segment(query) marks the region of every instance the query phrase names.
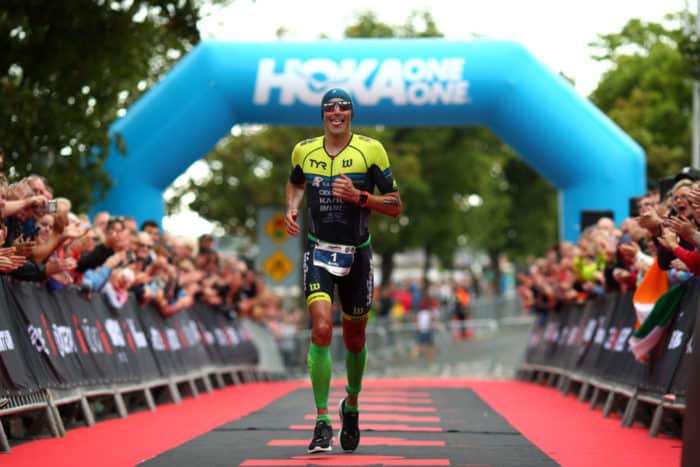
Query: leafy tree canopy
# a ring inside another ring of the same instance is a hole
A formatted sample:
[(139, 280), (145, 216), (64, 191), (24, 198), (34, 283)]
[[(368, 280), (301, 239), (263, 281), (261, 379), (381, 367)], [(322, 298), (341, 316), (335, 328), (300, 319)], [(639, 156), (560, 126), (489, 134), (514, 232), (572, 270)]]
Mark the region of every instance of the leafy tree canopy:
[(101, 168), (106, 154), (108, 126), (186, 52), (200, 40), (197, 25), (204, 0), (90, 0), (68, 1), (4, 0), (0, 16), (0, 119), (5, 123), (0, 128), (0, 144), (5, 150), (5, 169), (12, 178), (34, 173), (46, 176), (57, 193), (72, 200), (76, 210), (86, 210), (95, 200), (95, 193), (110, 187), (108, 176)]
[(667, 15), (665, 24), (632, 19), (617, 33), (600, 35), (598, 40), (591, 45), (597, 52), (594, 58), (608, 62), (612, 65), (591, 96), (592, 101), (643, 147), (647, 156), (648, 178), (654, 180), (676, 173), (691, 162), (689, 151), (691, 135), (692, 95), (692, 64), (688, 56), (683, 54), (681, 45), (688, 41), (684, 31), (684, 20), (681, 14)]

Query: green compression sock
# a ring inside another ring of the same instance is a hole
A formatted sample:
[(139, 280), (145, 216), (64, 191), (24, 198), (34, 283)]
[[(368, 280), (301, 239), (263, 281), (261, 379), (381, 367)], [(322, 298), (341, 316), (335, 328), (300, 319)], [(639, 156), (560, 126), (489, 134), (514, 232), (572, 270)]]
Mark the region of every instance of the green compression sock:
[[(356, 396), (361, 392), (362, 381), (367, 359), (367, 349), (365, 344), (360, 352), (355, 353), (351, 352), (346, 352), (347, 385), (346, 390), (349, 395)], [(346, 403), (346, 408), (352, 411), (356, 411), (358, 406), (352, 406)]]
[(327, 414), (323, 415), (317, 415), (316, 419), (317, 423), (319, 421), (324, 421), (329, 425), (331, 425), (331, 420), (329, 415)]
[(328, 404), (332, 363), (329, 348), (328, 346), (318, 346), (311, 342), (307, 357), (307, 363), (313, 390), (316, 407), (319, 409), (326, 409)]

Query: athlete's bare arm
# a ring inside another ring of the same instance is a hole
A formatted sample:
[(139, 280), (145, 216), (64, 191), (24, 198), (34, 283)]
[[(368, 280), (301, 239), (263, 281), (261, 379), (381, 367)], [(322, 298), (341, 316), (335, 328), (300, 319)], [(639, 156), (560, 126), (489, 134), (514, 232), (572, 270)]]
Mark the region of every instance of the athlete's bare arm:
[(295, 236), (299, 235), (301, 231), (300, 227), (296, 221), (298, 214), (298, 208), (304, 196), (305, 188), (305, 183), (297, 185), (287, 181), (286, 192), (287, 210), (285, 218), (286, 231), (290, 236)]
[[(401, 212), (402, 206), (400, 196), (398, 192), (392, 192), (390, 193), (377, 195), (373, 194), (368, 194), (368, 198), (365, 207), (382, 214), (394, 217), (397, 217)], [(362, 191), (356, 188), (352, 182), (352, 180), (342, 173), (335, 180), (332, 187), (334, 196), (338, 197), (343, 200), (359, 204)]]

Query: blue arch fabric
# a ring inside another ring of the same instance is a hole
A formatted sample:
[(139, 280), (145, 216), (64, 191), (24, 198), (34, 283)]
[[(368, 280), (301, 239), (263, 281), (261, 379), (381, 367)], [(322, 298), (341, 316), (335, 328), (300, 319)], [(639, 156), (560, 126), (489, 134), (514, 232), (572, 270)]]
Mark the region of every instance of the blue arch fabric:
[(355, 125), (379, 125), (401, 127), (484, 125), (496, 133), (539, 173), (559, 189), (560, 197), (560, 239), (575, 240), (579, 235), (581, 210), (613, 210), (617, 223), (628, 215), (629, 198), (643, 194), (646, 176), (643, 149), (586, 99), (578, 95), (569, 83), (543, 65), (517, 42), (489, 40), (458, 42), (441, 39), (354, 39), (341, 41), (245, 43), (205, 41), (199, 44), (110, 128), (111, 134), (120, 133), (127, 146), (127, 157), (121, 157), (114, 145), (105, 165), (116, 184), (105, 200), (94, 209), (133, 214), (140, 220), (164, 216), (162, 191), (193, 162), (203, 157), (235, 124), (250, 123), (292, 126), (320, 126), (319, 107), (322, 94), (331, 87), (345, 87), (352, 95), (356, 106)]

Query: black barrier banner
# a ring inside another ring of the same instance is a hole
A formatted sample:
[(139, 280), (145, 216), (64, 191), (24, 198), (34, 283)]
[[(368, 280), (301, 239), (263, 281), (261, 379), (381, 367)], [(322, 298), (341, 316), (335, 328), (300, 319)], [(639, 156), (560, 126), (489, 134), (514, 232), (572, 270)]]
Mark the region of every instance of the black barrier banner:
[(44, 284), (38, 284), (27, 282), (13, 282), (6, 290), (10, 299), (8, 304), (12, 313), (16, 316), (22, 316), (21, 321), (26, 324), (26, 330), (35, 354), (43, 359), (50, 374), (31, 369), (43, 387), (61, 387), (66, 388), (75, 387), (86, 383), (87, 378), (77, 356), (77, 340), (72, 328), (58, 308), (56, 303), (48, 299)]
[(559, 312), (550, 313), (544, 331), (543, 339), (544, 343), (542, 359), (543, 357), (543, 363), (547, 365), (553, 365), (553, 360), (558, 347), (558, 343), (562, 328), (564, 327), (565, 321), (565, 317)]
[(222, 364), (228, 364), (253, 365), (258, 363), (258, 353), (254, 344), (244, 328), (238, 320), (229, 317), (213, 308), (201, 305), (192, 309), (202, 336), (202, 341), (212, 361)]
[[(530, 332), (525, 357), (525, 361), (532, 364), (540, 364), (565, 368), (569, 368), (573, 366), (581, 347), (584, 343), (584, 331), (582, 323), (583, 306), (578, 304), (567, 304), (557, 313), (551, 312), (543, 316), (538, 316)], [(589, 313), (591, 302), (585, 305), (585, 310)]]
[(136, 322), (134, 308), (128, 305), (118, 310), (107, 306), (103, 296), (98, 294), (91, 300), (86, 300), (73, 289), (62, 289), (50, 293), (41, 286), (27, 282), (12, 284), (11, 293), (14, 299), (15, 311), (20, 314), (27, 323), (27, 333), (35, 354), (39, 355), (47, 362), (51, 372), (57, 376), (54, 380), (46, 380), (34, 366), (30, 367), (44, 387), (72, 387), (78, 385), (88, 387), (118, 383), (140, 382), (144, 377), (152, 377), (157, 371), (151, 351), (140, 327)]
[[(149, 345), (145, 329), (143, 328), (139, 318), (140, 308), (134, 296), (130, 296), (128, 301), (122, 309), (118, 311), (122, 329), (127, 341), (128, 346), (130, 368), (133, 373), (139, 376), (140, 381), (154, 380), (162, 377), (152, 349)], [(109, 309), (105, 298), (103, 303), (107, 309)]]
[(669, 325), (669, 331), (663, 341), (659, 343), (658, 350), (662, 353), (653, 352), (651, 360), (652, 372), (650, 377), (646, 384), (645, 389), (665, 394), (669, 392), (682, 396), (686, 394), (688, 362), (692, 353), (693, 345), (692, 335), (697, 317), (697, 313), (700, 297), (700, 285), (697, 278), (693, 278), (679, 306), (679, 311)]
[(572, 336), (570, 340), (573, 350), (567, 363), (567, 368), (573, 370), (577, 370), (581, 364), (591, 346), (598, 324), (597, 300), (586, 302), (581, 312), (581, 316)]
[(541, 363), (538, 353), (538, 350), (542, 340), (544, 325), (544, 321), (543, 316), (536, 316), (536, 318), (532, 325), (526, 346), (525, 357), (525, 362), (532, 364)]
[(118, 325), (109, 317), (101, 304), (101, 296), (97, 295), (92, 302), (80, 297), (73, 290), (58, 290), (51, 294), (42, 294), (57, 301), (57, 310), (62, 310), (65, 315), (64, 320), (69, 323), (74, 335), (74, 344), (75, 352), (84, 371), (83, 385), (92, 386), (108, 384), (113, 381), (124, 381), (126, 371), (121, 369), (127, 365), (127, 360), (122, 350), (117, 346), (120, 342), (119, 338), (115, 339), (114, 330)]
[(588, 374), (596, 377), (600, 371), (598, 364), (599, 357), (605, 344), (610, 324), (613, 320), (618, 301), (620, 298), (620, 294), (607, 294), (599, 297), (595, 302), (594, 316), (596, 320), (595, 331), (593, 338), (579, 368)]
[(632, 292), (621, 296), (618, 301), (611, 321), (607, 329), (606, 338), (600, 353), (597, 365), (600, 369), (600, 376), (611, 381), (632, 386), (636, 385), (646, 374), (648, 367), (637, 362), (634, 358), (628, 342), (633, 333), (637, 319), (632, 300)]
[(657, 346), (649, 363), (642, 363), (635, 360), (628, 341), (636, 324), (636, 316), (631, 295), (605, 294), (582, 306), (571, 304), (563, 306), (559, 312), (539, 317), (531, 330), (525, 354), (526, 363), (563, 368), (581, 372), (585, 375), (599, 377), (609, 381), (640, 388), (644, 393), (685, 395), (694, 343), (691, 334), (696, 321), (697, 310), (700, 305), (700, 279), (693, 279), (681, 300), (678, 312), (669, 324), (665, 334)]
[(246, 363), (237, 359), (233, 351), (228, 352), (224, 349), (236, 347), (241, 340), (238, 332), (230, 325), (225, 324), (223, 317), (218, 317), (217, 311), (203, 304), (197, 304), (191, 309), (181, 311), (171, 317), (163, 318), (154, 306), (145, 306), (139, 315), (145, 332), (148, 337), (161, 373), (165, 376), (200, 370), (216, 364), (241, 364)]
[(583, 306), (573, 303), (564, 306), (561, 311), (562, 321), (562, 325), (557, 343), (557, 348), (551, 359), (552, 365), (561, 368), (568, 368), (577, 338), (580, 333), (580, 320)]
[[(62, 299), (66, 291), (61, 289), (51, 293), (45, 290), (35, 296), (39, 306), (39, 311), (41, 318), (46, 320), (57, 352), (57, 357), (65, 363), (64, 370), (68, 372), (65, 376), (71, 386), (77, 385), (84, 386), (96, 383), (108, 383), (110, 379), (110, 374), (99, 375), (96, 366), (89, 358), (85, 358), (89, 351), (82, 345), (81, 335), (72, 314), (73, 310), (65, 308), (65, 303)], [(87, 302), (80, 307), (86, 309), (91, 308)], [(22, 310), (26, 313), (28, 312), (22, 303)]]
[(122, 308), (113, 308), (100, 293), (88, 299), (71, 288), (49, 292), (44, 284), (15, 281), (4, 277), (0, 279), (0, 306), (5, 310), (0, 316), (0, 395), (20, 395), (43, 388), (91, 387), (115, 384), (130, 384), (158, 380), (165, 376), (204, 370), (216, 365), (253, 365), (258, 361), (257, 349), (245, 329), (213, 308), (200, 304), (165, 319), (152, 305), (140, 306), (132, 296)]
[(224, 314), (198, 303), (193, 309), (196, 324), (200, 334), (202, 342), (209, 357), (210, 361), (220, 364), (224, 364), (228, 361), (236, 361), (231, 358), (232, 354), (230, 350), (238, 344), (238, 333), (226, 332), (225, 328), (227, 324)]
[(687, 389), (683, 394), (687, 394), (686, 403), (686, 412), (684, 417), (683, 434), (683, 444), (682, 467), (694, 467), (700, 465), (700, 443), (696, 440), (700, 439), (700, 358), (696, 350), (697, 340), (700, 335), (700, 320), (696, 319), (695, 328), (693, 334), (693, 339), (689, 342), (695, 342), (688, 350), (690, 351), (684, 356), (682, 365), (685, 369), (687, 385)]
[(138, 315), (159, 369), (160, 374), (164, 376), (171, 376), (180, 373), (185, 373), (187, 369), (183, 361), (175, 354), (181, 345), (177, 336), (176, 330), (167, 325), (165, 321), (155, 306), (149, 304), (142, 307), (139, 311)]
[(672, 380), (671, 386), (668, 393), (676, 395), (680, 397), (686, 397), (688, 388), (689, 376), (693, 359), (694, 350), (697, 342), (695, 335), (692, 334), (686, 345), (677, 369)]
[[(159, 370), (145, 334), (138, 319), (139, 308), (136, 300), (132, 297), (120, 308), (113, 308), (103, 295), (94, 296), (91, 302), (87, 302), (91, 307), (86, 309), (84, 302), (77, 293), (71, 291), (65, 295), (68, 300), (67, 305), (75, 304), (83, 305), (80, 309), (84, 312), (93, 314), (94, 326), (86, 320), (82, 320), (83, 336), (87, 336), (89, 331), (93, 333), (92, 343), (85, 337), (88, 347), (100, 357), (102, 369), (107, 372), (110, 380), (114, 382), (123, 384), (143, 381), (156, 378), (160, 376)], [(99, 341), (95, 338), (97, 332), (103, 332), (107, 336), (107, 340), (102, 347)]]
[(560, 321), (558, 315), (551, 311), (548, 313), (537, 317), (537, 322), (530, 340), (532, 346), (529, 355), (529, 362), (533, 364), (550, 365), (549, 360), (555, 349), (559, 334)]
[[(20, 314), (16, 313), (17, 308), (8, 301), (5, 281), (0, 281), (0, 338), (0, 395), (4, 396), (25, 394), (33, 392), (41, 388), (40, 381), (36, 378), (35, 373), (42, 375), (41, 382), (49, 382), (56, 383), (52, 373), (39, 356), (35, 352), (26, 336), (27, 334), (24, 328), (25, 322)], [(31, 367), (35, 371), (28, 371)]]
[(526, 355), (528, 363), (550, 366), (561, 366), (559, 349), (560, 341), (565, 340), (568, 333), (567, 323), (570, 318), (572, 308), (564, 307), (559, 311), (550, 310), (546, 314), (538, 316), (535, 325), (532, 330), (528, 345), (528, 352)]
[(243, 320), (236, 329), (240, 337), (239, 343), (232, 349), (232, 356), (236, 362), (240, 362), (240, 364), (255, 365), (259, 363), (259, 352), (252, 337), (246, 328), (246, 326), (251, 325), (255, 321), (247, 320)]
[(174, 316), (167, 318), (166, 322), (174, 329), (177, 335), (180, 345), (177, 351), (180, 355), (184, 365), (190, 371), (203, 369), (212, 364), (204, 345), (196, 322), (193, 318), (197, 312), (193, 309), (189, 309), (178, 313)]

